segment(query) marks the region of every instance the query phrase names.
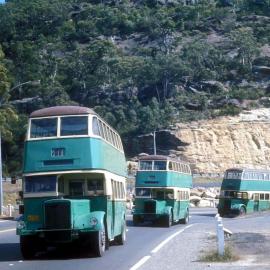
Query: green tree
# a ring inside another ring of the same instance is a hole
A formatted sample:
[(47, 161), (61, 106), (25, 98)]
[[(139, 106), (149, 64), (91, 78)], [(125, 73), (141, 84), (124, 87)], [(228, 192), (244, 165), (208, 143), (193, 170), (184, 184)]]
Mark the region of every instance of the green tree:
[(252, 68), (252, 63), (254, 59), (258, 54), (258, 45), (256, 39), (253, 34), (253, 32), (251, 28), (245, 28), (243, 27), (236, 30), (235, 30), (230, 33), (230, 37), (232, 41), (234, 46), (238, 51), (238, 58), (243, 67), (246, 67), (251, 70)]
[(4, 138), (9, 139), (11, 139), (12, 134), (10, 130), (10, 123), (14, 118), (15, 120), (17, 116), (15, 112), (9, 103), (9, 99), (10, 95), (9, 93), (10, 87), (10, 82), (8, 76), (8, 72), (4, 64), (4, 54), (1, 47), (0, 48), (0, 131)]

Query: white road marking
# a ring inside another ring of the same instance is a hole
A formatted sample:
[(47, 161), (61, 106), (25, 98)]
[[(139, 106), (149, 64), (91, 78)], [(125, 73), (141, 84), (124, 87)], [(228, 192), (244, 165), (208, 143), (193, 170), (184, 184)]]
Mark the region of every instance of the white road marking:
[(0, 233), (8, 232), (12, 231), (16, 231), (16, 229), (14, 227), (13, 229), (1, 230), (0, 229)]
[(194, 225), (195, 224), (190, 224), (192, 225), (189, 225), (182, 229), (170, 236), (159, 244), (158, 246), (151, 251), (152, 254), (157, 252), (172, 239), (178, 235), (183, 232), (187, 229)]
[(140, 267), (148, 260), (152, 257), (150, 256), (145, 256), (133, 266), (129, 269), (132, 270), (136, 270)]
[(0, 220), (0, 223), (7, 222), (10, 220)]
[(9, 266), (13, 266), (15, 264), (9, 264)]
[[(153, 254), (157, 252), (166, 244), (172, 239), (178, 235), (183, 232), (187, 229), (193, 226), (195, 224), (191, 224), (173, 234), (163, 241), (155, 248), (151, 251), (151, 254)], [(133, 266), (128, 270), (137, 270), (139, 268), (151, 258), (151, 256), (149, 255), (147, 256), (145, 256), (141, 259)]]

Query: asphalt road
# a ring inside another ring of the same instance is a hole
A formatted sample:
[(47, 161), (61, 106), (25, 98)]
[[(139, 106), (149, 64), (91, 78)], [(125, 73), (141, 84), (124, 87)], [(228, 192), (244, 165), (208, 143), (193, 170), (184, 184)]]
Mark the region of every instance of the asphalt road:
[[(78, 249), (69, 248), (65, 250), (58, 250), (52, 249), (45, 253), (41, 253), (35, 260), (29, 261), (24, 261), (20, 255), (19, 246), (19, 239), (15, 234), (15, 229), (16, 223), (13, 221), (4, 221), (0, 220), (0, 269), (39, 270), (100, 270), (147, 270), (183, 269), (184, 270), (209, 269), (209, 264), (199, 262), (202, 250), (209, 249), (209, 245), (213, 245), (213, 241), (207, 240), (214, 236), (215, 228), (215, 219), (216, 209), (204, 208), (193, 208), (190, 213), (191, 217), (189, 225), (175, 225), (170, 228), (157, 227), (150, 224), (145, 224), (139, 227), (132, 227), (131, 215), (128, 215), (127, 228), (127, 241), (125, 246), (111, 246), (102, 258), (95, 258), (91, 252)], [(262, 218), (261, 214), (244, 218), (224, 219), (225, 226), (234, 231), (241, 230), (243, 231), (245, 227), (255, 230), (267, 226), (265, 222), (270, 222), (270, 214), (264, 214)], [(248, 269), (239, 267), (229, 269)], [(226, 269), (221, 267), (212, 269)]]

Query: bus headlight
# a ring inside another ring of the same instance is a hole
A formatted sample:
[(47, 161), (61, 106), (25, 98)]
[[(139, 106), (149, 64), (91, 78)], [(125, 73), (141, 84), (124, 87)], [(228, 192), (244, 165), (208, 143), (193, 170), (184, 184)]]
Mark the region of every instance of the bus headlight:
[(18, 221), (17, 224), (17, 229), (19, 229), (20, 230), (25, 228), (26, 226), (25, 227), (25, 222), (21, 220), (22, 221)]
[(96, 226), (98, 224), (98, 220), (94, 217), (90, 218), (90, 225), (92, 226)]

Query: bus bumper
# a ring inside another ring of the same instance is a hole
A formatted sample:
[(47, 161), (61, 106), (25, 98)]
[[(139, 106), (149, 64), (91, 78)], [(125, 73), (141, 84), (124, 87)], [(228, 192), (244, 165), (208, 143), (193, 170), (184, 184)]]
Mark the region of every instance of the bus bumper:
[(80, 238), (90, 234), (99, 231), (97, 230), (76, 230), (72, 229), (60, 230), (36, 230), (18, 229), (17, 227), (16, 233), (17, 235), (22, 236), (33, 235), (45, 241), (45, 242), (53, 244), (70, 243)]
[(134, 217), (138, 220), (142, 222), (147, 221), (154, 221), (164, 218), (166, 216), (168, 216), (168, 214), (157, 214), (153, 213), (155, 214), (147, 213), (141, 213), (139, 214), (133, 214)]

